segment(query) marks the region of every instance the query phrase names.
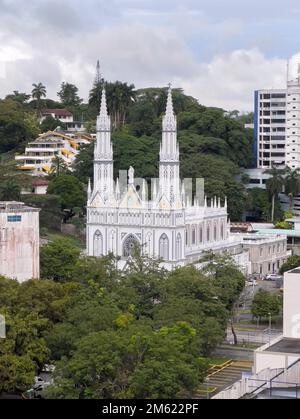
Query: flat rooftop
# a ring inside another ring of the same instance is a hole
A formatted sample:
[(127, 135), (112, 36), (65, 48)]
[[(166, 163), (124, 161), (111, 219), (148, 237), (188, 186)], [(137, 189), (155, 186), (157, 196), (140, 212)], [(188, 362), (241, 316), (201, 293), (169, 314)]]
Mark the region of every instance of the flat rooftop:
[(25, 204), (21, 202), (9, 201), (0, 201), (0, 212), (4, 213), (17, 212), (33, 212), (40, 211), (40, 209), (32, 207), (26, 206), (25, 205)]
[(288, 272), (288, 273), (292, 273), (299, 274), (300, 272), (300, 267), (293, 269), (289, 271)]
[(300, 354), (300, 339), (296, 339), (284, 338), (278, 342), (266, 349), (267, 352), (276, 352), (283, 353)]

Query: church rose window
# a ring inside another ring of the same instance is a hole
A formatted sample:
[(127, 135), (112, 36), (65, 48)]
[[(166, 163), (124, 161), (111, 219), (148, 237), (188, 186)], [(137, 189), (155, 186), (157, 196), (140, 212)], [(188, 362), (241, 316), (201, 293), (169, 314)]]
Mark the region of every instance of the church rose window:
[(140, 244), (139, 243), (139, 242), (134, 235), (129, 235), (125, 240), (123, 244), (123, 257), (128, 257), (133, 255), (134, 251), (138, 249)]

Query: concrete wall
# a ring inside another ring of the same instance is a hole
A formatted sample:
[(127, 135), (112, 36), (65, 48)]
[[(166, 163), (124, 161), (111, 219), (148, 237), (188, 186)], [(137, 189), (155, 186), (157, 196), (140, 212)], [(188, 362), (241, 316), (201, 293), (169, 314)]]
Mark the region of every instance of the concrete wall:
[[(11, 278), (15, 278), (21, 282), (33, 278), (38, 279), (40, 275), (39, 264), (39, 214), (38, 210), (27, 211), (21, 210), (16, 210), (16, 212), (4, 212), (0, 211), (0, 275), (6, 276)], [(22, 217), (20, 222), (8, 222), (8, 216), (18, 215)]]
[(300, 268), (295, 270), (285, 273), (284, 280), (284, 336), (287, 338), (291, 338), (300, 339)]

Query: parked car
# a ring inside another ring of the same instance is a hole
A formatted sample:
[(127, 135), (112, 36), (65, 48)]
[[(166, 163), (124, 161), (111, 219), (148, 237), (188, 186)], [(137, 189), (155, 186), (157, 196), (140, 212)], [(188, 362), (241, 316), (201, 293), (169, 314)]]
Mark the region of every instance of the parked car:
[(265, 280), (270, 281), (275, 281), (281, 278), (281, 276), (277, 274), (268, 274), (265, 279)]

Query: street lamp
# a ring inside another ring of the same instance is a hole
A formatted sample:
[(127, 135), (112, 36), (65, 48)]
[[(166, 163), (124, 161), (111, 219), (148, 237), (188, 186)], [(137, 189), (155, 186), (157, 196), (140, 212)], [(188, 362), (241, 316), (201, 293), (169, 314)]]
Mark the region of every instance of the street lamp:
[(268, 314), (269, 316), (269, 345), (270, 347), (271, 339), (271, 331), (272, 319), (270, 311)]

